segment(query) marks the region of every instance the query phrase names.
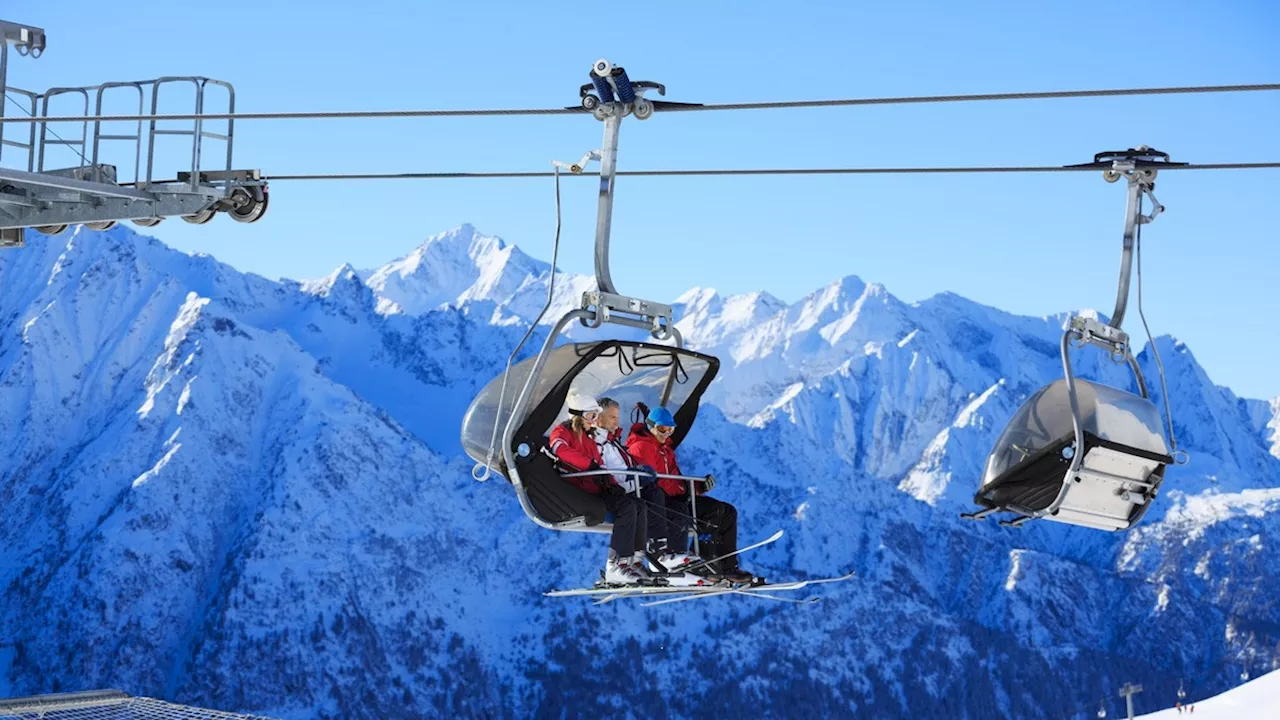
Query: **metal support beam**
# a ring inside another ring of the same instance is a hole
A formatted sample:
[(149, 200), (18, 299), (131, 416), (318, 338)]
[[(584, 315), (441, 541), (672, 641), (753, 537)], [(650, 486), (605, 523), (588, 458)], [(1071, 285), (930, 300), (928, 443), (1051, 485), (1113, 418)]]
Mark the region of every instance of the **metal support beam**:
[(1133, 720), (1135, 716), (1134, 712), (1132, 696), (1143, 691), (1142, 685), (1135, 685), (1127, 683), (1120, 689), (1119, 694), (1126, 698), (1127, 714), (1128, 720)]
[(611, 113), (604, 118), (604, 139), (600, 154), (601, 163), (598, 210), (595, 251), (595, 271), (599, 291), (616, 295), (617, 291), (611, 277), (609, 262), (609, 247), (619, 133), (624, 109), (621, 104), (613, 104)]
[(112, 184), (83, 180), (52, 172), (40, 173), (28, 172), (6, 168), (0, 168), (0, 182), (23, 186), (33, 186), (97, 196), (120, 198), (142, 201), (154, 201), (158, 198), (155, 193), (120, 186)]

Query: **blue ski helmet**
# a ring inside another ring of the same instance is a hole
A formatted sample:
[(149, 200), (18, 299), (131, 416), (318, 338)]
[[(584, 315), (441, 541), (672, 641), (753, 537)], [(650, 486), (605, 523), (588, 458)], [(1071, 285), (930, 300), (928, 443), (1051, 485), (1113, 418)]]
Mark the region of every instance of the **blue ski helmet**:
[(663, 407), (655, 407), (648, 413), (647, 420), (648, 424), (652, 426), (662, 426), (673, 427), (676, 425), (675, 420), (670, 411)]

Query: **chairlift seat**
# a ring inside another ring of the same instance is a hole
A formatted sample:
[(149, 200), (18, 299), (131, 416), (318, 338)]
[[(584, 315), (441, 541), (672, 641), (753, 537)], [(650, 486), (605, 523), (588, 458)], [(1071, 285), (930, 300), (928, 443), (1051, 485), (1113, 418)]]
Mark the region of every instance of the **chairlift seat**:
[[(1163, 479), (1165, 467), (1173, 462), (1165, 439), (1160, 411), (1150, 400), (1131, 393), (1075, 378), (1084, 441), (1083, 456), (1078, 473), (1070, 474), (1075, 448), (1075, 434), (1066, 379), (1061, 379), (1040, 389), (1022, 405), (998, 440), (988, 459), (981, 486), (973, 501), (985, 508), (1035, 517), (1048, 510), (1043, 519), (1113, 531), (1127, 529), (1139, 521), (1154, 498)], [(1054, 510), (1054, 502), (1065, 492), (1061, 504)]]

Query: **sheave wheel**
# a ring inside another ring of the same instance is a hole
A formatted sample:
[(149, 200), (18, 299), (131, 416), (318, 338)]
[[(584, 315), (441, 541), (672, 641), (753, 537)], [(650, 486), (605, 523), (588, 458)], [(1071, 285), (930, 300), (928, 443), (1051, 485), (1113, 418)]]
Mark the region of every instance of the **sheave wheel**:
[(263, 216), (268, 206), (268, 194), (260, 187), (247, 188), (243, 187), (237, 187), (232, 190), (230, 198), (230, 207), (227, 212), (233, 220), (245, 223), (255, 222)]

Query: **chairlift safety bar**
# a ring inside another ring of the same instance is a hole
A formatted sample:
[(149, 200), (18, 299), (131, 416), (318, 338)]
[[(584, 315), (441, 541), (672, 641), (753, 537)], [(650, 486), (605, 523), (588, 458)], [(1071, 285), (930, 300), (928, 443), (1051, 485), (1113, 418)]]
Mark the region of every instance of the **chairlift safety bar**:
[(566, 478), (588, 477), (622, 475), (649, 477), (655, 477), (659, 479), (665, 479), (706, 483), (708, 480), (705, 476), (701, 477), (659, 473), (652, 473), (646, 470), (630, 469), (607, 469), (584, 471), (564, 474), (560, 476)]

